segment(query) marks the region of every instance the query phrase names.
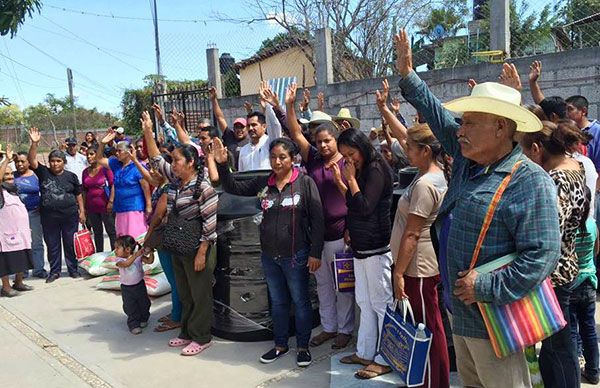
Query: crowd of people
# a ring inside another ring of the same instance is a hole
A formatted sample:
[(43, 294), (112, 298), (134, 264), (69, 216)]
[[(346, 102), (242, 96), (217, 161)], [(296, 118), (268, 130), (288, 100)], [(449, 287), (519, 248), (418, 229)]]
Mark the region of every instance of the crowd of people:
[[(498, 83), (469, 81), (471, 95), (442, 104), (413, 70), (409, 39), (403, 30), (394, 37), (401, 96), (419, 112), (412, 126), (401, 116), (399, 99), (389, 100), (390, 88), (386, 79), (375, 95), (382, 125), (369, 131), (344, 107), (334, 117), (324, 112), (325, 95), (319, 94), (319, 110), (310, 110), (310, 92), (305, 89), (299, 102), (296, 84), (290, 85), (282, 102), (265, 81), (260, 84), (260, 109), (245, 103), (246, 115), (228, 123), (213, 87), (208, 92), (217, 127), (202, 119), (196, 128), (185, 128), (185, 116), (173, 108), (168, 121), (158, 104), (141, 116), (143, 136), (132, 141), (121, 127), (111, 127), (99, 140), (89, 132), (80, 146), (75, 138), (66, 139), (64, 150), (51, 150), (46, 167), (38, 158), (39, 129), (30, 129), (30, 150), (16, 153), (8, 146), (1, 164), (0, 219), (0, 250), (1, 296), (11, 297), (33, 289), (23, 281), (29, 275), (53, 282), (60, 278), (63, 255), (70, 277), (79, 277), (72, 236), (82, 224), (92, 229), (97, 251), (104, 251), (104, 231), (118, 257), (123, 301), (129, 331), (139, 335), (148, 324), (150, 303), (143, 284), (142, 264), (153, 262), (155, 249), (172, 289), (172, 313), (160, 318), (156, 331), (180, 330), (167, 345), (182, 348), (181, 355), (197, 355), (211, 346), (212, 290), (216, 256), (218, 185), (227, 193), (258, 198), (261, 210), (260, 237), (262, 267), (268, 288), (275, 345), (258, 359), (263, 363), (272, 363), (289, 352), (290, 314), (294, 304), (297, 366), (306, 367), (312, 363), (311, 348), (330, 342), (334, 350), (348, 347), (357, 326), (356, 351), (341, 358), (342, 363), (359, 365), (355, 377), (367, 380), (393, 371), (377, 349), (386, 310), (396, 300), (409, 300), (416, 321), (424, 324), (433, 335), (424, 387), (449, 387), (450, 358), (442, 315), (449, 315), (458, 371), (464, 386), (505, 387), (531, 387), (531, 372), (523, 350), (501, 358), (495, 354), (478, 302), (504, 305), (521, 299), (549, 278), (567, 326), (541, 341), (539, 368), (545, 387), (577, 387), (582, 380), (596, 384), (600, 378), (598, 344), (595, 329), (597, 226), (600, 204), (595, 198), (600, 167), (600, 123), (587, 118), (588, 102), (584, 96), (545, 96), (538, 83), (543, 67), (537, 60), (531, 65), (528, 81), (535, 105), (522, 106), (521, 79), (514, 65), (504, 63)], [(334, 258), (345, 251), (353, 252), (355, 292), (336, 291)], [(310, 273), (316, 277), (322, 331), (311, 337), (313, 320), (309, 289)], [(402, 194), (392, 215), (393, 191), (408, 165), (416, 174)], [(511, 253), (516, 258), (509, 264), (494, 271), (480, 273), (472, 264), (485, 265)], [(270, 170), (268, 174), (238, 180), (235, 171)], [(153, 116), (161, 131), (155, 139)], [(139, 244), (133, 238), (145, 233), (145, 240)], [(50, 271), (44, 267), (44, 244)]]

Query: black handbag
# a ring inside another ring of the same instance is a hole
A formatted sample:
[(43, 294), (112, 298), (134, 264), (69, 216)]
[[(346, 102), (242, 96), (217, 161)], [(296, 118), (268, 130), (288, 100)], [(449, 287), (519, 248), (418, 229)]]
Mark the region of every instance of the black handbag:
[(162, 248), (177, 256), (192, 257), (194, 258), (200, 245), (200, 239), (202, 235), (202, 219), (200, 216), (189, 219), (179, 214), (176, 205), (176, 197), (162, 234)]

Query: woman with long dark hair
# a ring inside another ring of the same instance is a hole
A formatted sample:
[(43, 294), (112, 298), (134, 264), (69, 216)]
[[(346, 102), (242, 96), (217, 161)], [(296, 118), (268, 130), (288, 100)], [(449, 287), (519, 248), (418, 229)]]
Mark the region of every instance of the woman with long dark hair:
[(367, 136), (357, 129), (348, 129), (341, 133), (337, 141), (339, 150), (346, 160), (342, 172), (336, 164), (331, 167), (335, 170), (336, 182), (340, 191), (345, 197), (348, 210), (346, 224), (354, 257), (355, 287), (355, 299), (360, 308), (360, 322), (356, 353), (342, 358), (341, 362), (349, 364), (359, 364), (365, 366), (354, 375), (360, 379), (370, 379), (392, 371), (380, 355), (376, 356), (376, 348), (386, 309), (393, 299), (391, 276), (392, 257), (390, 251), (391, 222), (390, 211), (392, 200), (392, 172), (382, 156), (375, 150)]
[(177, 288), (182, 307), (181, 331), (179, 336), (168, 341), (170, 347), (183, 347), (181, 354), (187, 356), (199, 354), (211, 345), (211, 328), (213, 313), (212, 274), (216, 263), (215, 255), (211, 254), (212, 246), (216, 238), (216, 223), (218, 196), (204, 174), (204, 163), (195, 147), (188, 144), (175, 148), (171, 154), (172, 163), (165, 161), (152, 137), (153, 123), (147, 111), (142, 114), (142, 125), (148, 148), (148, 154), (154, 167), (173, 184), (166, 187), (167, 203), (167, 219), (164, 231), (163, 248), (171, 252), (173, 266)]
[(294, 159), (298, 152), (297, 145), (287, 138), (277, 138), (270, 143), (269, 152), (272, 172), (269, 176), (257, 177), (249, 180), (237, 181), (232, 175), (227, 165), (228, 153), (219, 138), (214, 140), (214, 156), (217, 163), (220, 180), (225, 191), (236, 195), (251, 196), (259, 196), (263, 210), (260, 231), (262, 255), (261, 261), (268, 287), (271, 304), (275, 347), (260, 357), (261, 363), (272, 363), (288, 352), (289, 322), (290, 308), (293, 300), (295, 308), (295, 322), (297, 345), (297, 366), (305, 367), (311, 364), (312, 358), (308, 348), (312, 324), (312, 309), (308, 290), (309, 272), (315, 272), (320, 266), (324, 232), (322, 206), (318, 190), (313, 180), (293, 166)]
[(61, 240), (69, 275), (73, 278), (80, 277), (75, 256), (73, 237), (78, 228), (78, 222), (85, 226), (86, 216), (78, 177), (73, 173), (65, 170), (66, 157), (64, 152), (57, 150), (51, 151), (48, 157), (49, 168), (37, 162), (37, 149), (41, 136), (37, 128), (31, 128), (30, 133), (31, 144), (28, 155), (29, 164), (39, 179), (41, 192), (41, 220), (44, 238), (48, 251), (48, 260), (50, 264), (50, 273), (45, 281), (49, 283), (54, 281), (60, 277), (61, 269)]

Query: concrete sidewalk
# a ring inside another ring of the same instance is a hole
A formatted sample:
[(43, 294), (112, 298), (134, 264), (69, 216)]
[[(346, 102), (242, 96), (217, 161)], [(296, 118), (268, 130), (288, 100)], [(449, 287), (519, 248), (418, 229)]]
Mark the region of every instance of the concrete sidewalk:
[[(157, 319), (170, 311), (170, 295), (152, 299), (150, 326), (139, 336), (130, 335), (126, 325), (126, 317), (122, 311), (120, 293), (95, 289), (101, 278), (79, 279), (64, 277), (48, 285), (42, 279), (28, 279), (27, 283), (36, 289), (14, 298), (0, 298), (0, 352), (4, 355), (0, 367), (0, 376), (24, 388), (31, 387), (161, 387), (179, 385), (210, 387), (336, 387), (397, 387), (397, 379), (383, 376), (376, 381), (361, 382), (352, 376), (354, 368), (344, 367), (337, 361), (341, 355), (331, 349), (329, 344), (312, 349), (313, 363), (309, 368), (298, 368), (295, 363), (295, 354), (293, 350), (279, 361), (269, 365), (259, 364), (258, 357), (272, 347), (272, 342), (244, 343), (215, 339), (212, 347), (200, 355), (192, 357), (179, 356), (179, 350), (167, 346), (168, 340), (177, 335), (177, 331), (162, 333), (153, 332)], [(451, 386), (460, 386), (457, 376), (453, 373)], [(348, 354), (354, 350), (352, 346), (340, 353)], [(294, 347), (296, 338), (290, 338), (290, 346)]]

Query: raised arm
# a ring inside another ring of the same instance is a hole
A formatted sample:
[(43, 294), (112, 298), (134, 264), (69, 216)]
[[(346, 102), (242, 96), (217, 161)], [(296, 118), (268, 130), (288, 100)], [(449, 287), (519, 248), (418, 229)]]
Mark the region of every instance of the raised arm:
[[(390, 110), (387, 104), (387, 101), (389, 93), (389, 85), (387, 79), (383, 79), (382, 84), (383, 88), (381, 92), (378, 89), (376, 92), (376, 103), (379, 110), (382, 116), (385, 120), (388, 125), (393, 136), (399, 141), (401, 145), (404, 144), (407, 138), (407, 129), (400, 121), (397, 117), (395, 113)], [(390, 146), (391, 148), (391, 141)]]
[(32, 127), (29, 131), (29, 135), (31, 143), (28, 153), (28, 161), (32, 170), (36, 170), (38, 167), (37, 155), (37, 151), (39, 143), (41, 136), (39, 131), (37, 127)]
[(217, 94), (215, 86), (208, 89), (209, 96), (214, 114), (216, 118), (218, 126), (222, 133), (228, 128), (227, 122), (218, 102)]
[(96, 153), (96, 159), (99, 164), (105, 168), (110, 169), (109, 164), (108, 158), (104, 157), (104, 149), (106, 145), (115, 139), (116, 134), (113, 128), (109, 128), (105, 136), (100, 141), (98, 150)]
[(236, 181), (231, 172), (227, 163), (228, 157), (227, 147), (225, 147), (220, 139), (216, 138), (213, 141), (213, 149), (215, 161), (217, 165), (220, 182), (223, 188), (228, 193), (243, 196), (255, 196), (267, 185), (267, 177), (257, 177), (250, 180), (240, 181)]
[(287, 90), (285, 99), (287, 118), (287, 126), (289, 129), (290, 138), (297, 144), (300, 150), (300, 154), (305, 162), (308, 160), (309, 153), (311, 145), (302, 133), (302, 130), (298, 122), (294, 106), (296, 99), (297, 87), (297, 83), (292, 83)]
[(540, 103), (545, 97), (539, 85), (538, 80), (541, 75), (542, 65), (541, 61), (535, 61), (530, 65), (529, 81), (530, 89), (533, 99), (536, 104), (540, 104)]
[(185, 128), (185, 117), (182, 112), (178, 112), (174, 106), (171, 116), (172, 120), (173, 120), (178, 140), (182, 144), (191, 144), (191, 139), (188, 133)]
[[(8, 165), (13, 158), (14, 154), (12, 150), (12, 146), (9, 142), (7, 145), (5, 156), (3, 160), (1, 161), (0, 166), (0, 182), (2, 182), (5, 173)], [(1, 149), (1, 144), (0, 146), (0, 151)]]
[(148, 111), (144, 111), (140, 120), (142, 125), (143, 132), (144, 138), (146, 142), (148, 153), (149, 159), (160, 155), (160, 152), (156, 143), (154, 139), (153, 128), (153, 124), (150, 115)]
[(413, 70), (412, 63), (412, 54), (408, 36), (405, 30), (401, 30), (394, 38), (397, 57), (397, 67), (401, 77), (399, 85), (406, 100), (419, 112), (424, 116), (436, 138), (440, 141), (447, 153), (452, 156), (456, 156), (460, 154), (460, 146), (457, 139), (456, 133), (459, 127), (454, 118), (442, 105), (440, 101), (433, 95), (427, 86), (417, 75)]
[(279, 101), (276, 95), (272, 91), (270, 87), (266, 81), (262, 81), (259, 92), (261, 99), (267, 102), (265, 109), (265, 113), (267, 128), (267, 133), (271, 139), (278, 138), (282, 136), (282, 128), (280, 124), (274, 111), (274, 107), (279, 107)]

